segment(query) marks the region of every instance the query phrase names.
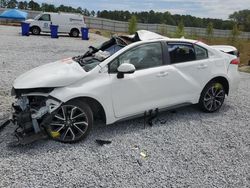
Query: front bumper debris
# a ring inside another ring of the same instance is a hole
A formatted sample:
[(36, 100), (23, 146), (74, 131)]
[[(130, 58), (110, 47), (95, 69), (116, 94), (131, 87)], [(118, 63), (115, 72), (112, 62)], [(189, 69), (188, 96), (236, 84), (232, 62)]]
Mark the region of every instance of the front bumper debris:
[(34, 104), (34, 98), (27, 96), (21, 96), (16, 102), (12, 104), (12, 113), (10, 118), (0, 125), (0, 131), (10, 124), (14, 124), (15, 130), (13, 135), (17, 139), (8, 145), (13, 146), (26, 145), (35, 142), (35, 141), (48, 138), (48, 135), (46, 131), (46, 127), (52, 119), (54, 112), (61, 106), (61, 102), (54, 99), (44, 97), (44, 98), (40, 97), (39, 101)]

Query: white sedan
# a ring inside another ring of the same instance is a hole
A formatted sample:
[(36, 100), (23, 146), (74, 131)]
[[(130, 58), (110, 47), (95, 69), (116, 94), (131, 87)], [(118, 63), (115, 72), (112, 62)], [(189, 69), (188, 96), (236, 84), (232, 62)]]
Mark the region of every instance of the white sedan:
[(46, 131), (54, 140), (71, 143), (76, 142), (86, 137), (94, 123), (94, 119), (101, 118), (107, 125), (118, 121), (138, 116), (143, 116), (149, 112), (160, 111), (179, 106), (198, 103), (201, 109), (206, 112), (213, 112), (218, 111), (224, 102), (225, 96), (237, 88), (239, 80), (238, 67), (238, 60), (236, 56), (224, 53), (199, 41), (183, 39), (172, 39), (147, 31), (142, 30), (131, 36), (115, 36), (98, 47), (90, 47), (86, 54), (44, 65), (29, 71), (17, 78), (14, 83), (12, 93), (17, 99), (13, 106), (13, 115), (12, 120), (18, 128), (15, 134), (23, 138)]

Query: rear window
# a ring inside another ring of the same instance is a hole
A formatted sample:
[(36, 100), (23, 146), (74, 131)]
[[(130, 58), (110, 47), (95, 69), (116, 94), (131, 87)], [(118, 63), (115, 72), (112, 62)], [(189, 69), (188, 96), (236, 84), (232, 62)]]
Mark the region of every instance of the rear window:
[(207, 59), (208, 57), (208, 53), (206, 49), (200, 46), (196, 45), (194, 45), (196, 57), (196, 61), (197, 60)]
[(234, 55), (238, 57), (239, 57), (240, 53), (237, 51), (231, 51), (227, 53), (233, 55)]
[(184, 43), (168, 43), (168, 49), (170, 57), (171, 63), (171, 64), (178, 63), (186, 62), (196, 60), (195, 54), (195, 50), (192, 44)]

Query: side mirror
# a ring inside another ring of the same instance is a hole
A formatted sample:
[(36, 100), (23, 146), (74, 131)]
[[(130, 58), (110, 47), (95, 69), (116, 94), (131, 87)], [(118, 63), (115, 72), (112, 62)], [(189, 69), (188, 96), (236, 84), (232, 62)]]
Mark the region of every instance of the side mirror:
[(129, 63), (124, 63), (120, 65), (117, 70), (118, 70), (117, 78), (119, 79), (124, 78), (124, 74), (130, 74), (134, 73), (136, 69), (134, 65)]

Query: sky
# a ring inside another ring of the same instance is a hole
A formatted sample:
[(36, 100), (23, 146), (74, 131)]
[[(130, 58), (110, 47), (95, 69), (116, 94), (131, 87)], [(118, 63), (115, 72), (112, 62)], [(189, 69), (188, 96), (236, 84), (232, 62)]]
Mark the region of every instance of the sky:
[(42, 3), (44, 2), (53, 4), (57, 6), (62, 4), (74, 7), (80, 7), (95, 11), (100, 10), (117, 10), (140, 11), (147, 11), (152, 10), (162, 12), (168, 11), (172, 14), (179, 14), (186, 15), (188, 14), (194, 16), (205, 18), (213, 18), (228, 19), (228, 16), (234, 12), (245, 9), (250, 9), (250, 0), (59, 0), (34, 0), (37, 2)]

